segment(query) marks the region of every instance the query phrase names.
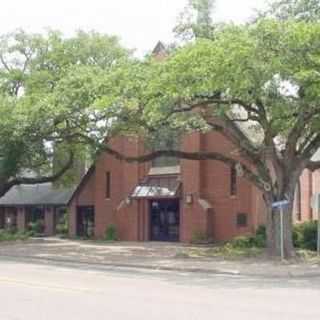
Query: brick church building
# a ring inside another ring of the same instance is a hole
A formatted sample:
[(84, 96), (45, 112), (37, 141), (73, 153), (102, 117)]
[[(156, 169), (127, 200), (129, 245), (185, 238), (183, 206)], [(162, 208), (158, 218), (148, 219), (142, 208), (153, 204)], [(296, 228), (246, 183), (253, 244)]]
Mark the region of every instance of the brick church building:
[[(119, 239), (126, 241), (174, 241), (189, 242), (193, 240), (203, 240), (224, 241), (240, 235), (253, 234), (257, 227), (265, 223), (265, 209), (261, 194), (254, 186), (243, 178), (237, 176), (236, 170), (220, 162), (211, 160), (199, 161), (181, 160), (170, 158), (160, 158), (148, 163), (130, 163), (120, 161), (105, 153), (100, 155), (84, 176), (73, 193), (55, 190), (42, 186), (43, 192), (39, 192), (40, 185), (34, 190), (30, 187), (16, 188), (0, 200), (0, 229), (5, 228), (9, 220), (16, 224), (19, 230), (24, 230), (27, 222), (40, 217), (45, 223), (45, 234), (50, 235), (54, 234), (53, 222), (57, 208), (69, 206), (69, 236), (104, 238), (107, 227), (114, 226)], [(179, 138), (179, 149), (186, 152), (208, 151), (220, 153), (236, 158), (235, 153), (236, 149), (229, 140), (217, 132), (200, 133), (196, 132)], [(310, 201), (313, 194), (320, 191), (320, 170), (313, 173), (305, 169), (296, 190), (293, 218), (296, 223), (316, 219), (316, 215), (311, 208)], [(139, 156), (146, 152), (144, 144), (139, 138), (119, 136), (112, 141), (112, 148), (129, 156)], [(159, 42), (154, 52), (161, 59), (165, 59), (164, 46)], [(320, 160), (320, 153), (315, 160)]]
[[(139, 164), (131, 164), (118, 160), (107, 154), (102, 154), (83, 178), (73, 194), (69, 203), (69, 236), (92, 236), (96, 238), (103, 238), (106, 230), (111, 225), (115, 227), (120, 240), (133, 241), (180, 241), (185, 242), (204, 239), (219, 241), (228, 240), (236, 236), (254, 233), (257, 227), (265, 222), (265, 209), (261, 194), (254, 186), (244, 179), (237, 177), (235, 168), (231, 168), (220, 162), (210, 160), (200, 161), (165, 159), (157, 159), (151, 163)], [(179, 150), (191, 152), (204, 151), (218, 152), (228, 155), (233, 154), (235, 149), (231, 142), (217, 132), (195, 133), (184, 136), (180, 142)], [(320, 191), (320, 171), (312, 173), (306, 170), (303, 174), (297, 188), (294, 212), (294, 221), (301, 222), (314, 218), (314, 214), (310, 206), (310, 199), (313, 193)], [(144, 154), (144, 145), (138, 138), (118, 137), (112, 142), (112, 147), (126, 155), (137, 156)], [(166, 55), (165, 48), (160, 41), (152, 53), (159, 59), (165, 59)]]
[[(211, 160), (199, 161), (167, 159), (165, 158), (142, 164), (120, 161), (107, 154), (101, 154), (95, 163), (86, 174), (73, 194), (69, 203), (69, 236), (92, 236), (96, 238), (103, 238), (107, 227), (111, 225), (115, 226), (119, 239), (125, 241), (178, 241), (187, 242), (206, 239), (216, 241), (228, 240), (236, 236), (254, 233), (257, 227), (265, 222), (265, 210), (261, 194), (254, 186), (243, 178), (237, 177), (236, 170), (220, 162)], [(301, 222), (315, 218), (310, 205), (310, 199), (313, 193), (320, 191), (320, 172), (311, 173), (307, 169), (303, 174), (297, 188), (294, 213), (294, 221)], [(184, 136), (180, 148), (187, 152), (207, 151), (218, 152), (231, 155), (235, 148), (231, 142), (217, 132), (195, 133)], [(143, 143), (136, 138), (118, 137), (112, 143), (113, 148), (127, 155), (134, 156), (142, 155), (145, 151)]]

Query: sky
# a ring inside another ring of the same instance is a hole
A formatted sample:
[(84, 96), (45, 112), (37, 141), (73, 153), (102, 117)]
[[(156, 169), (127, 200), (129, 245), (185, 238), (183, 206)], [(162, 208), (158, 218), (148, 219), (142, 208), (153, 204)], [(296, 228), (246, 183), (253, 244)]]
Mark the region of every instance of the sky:
[[(158, 40), (168, 43), (174, 39), (172, 30), (180, 13), (184, 8), (189, 0), (0, 0), (0, 34), (7, 33), (19, 28), (32, 32), (43, 32), (47, 29), (59, 30), (68, 35), (72, 35), (75, 30), (95, 30), (100, 32), (119, 36), (123, 44), (130, 48), (136, 49), (139, 55), (143, 55), (153, 49)], [(261, 8), (267, 0), (217, 0), (214, 18), (218, 21), (228, 21), (243, 22), (253, 14), (255, 8)]]

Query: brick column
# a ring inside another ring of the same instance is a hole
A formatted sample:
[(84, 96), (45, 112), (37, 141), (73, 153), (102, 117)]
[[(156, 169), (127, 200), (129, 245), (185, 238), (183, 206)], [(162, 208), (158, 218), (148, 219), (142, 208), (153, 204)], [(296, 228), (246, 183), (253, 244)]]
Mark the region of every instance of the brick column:
[[(201, 161), (180, 160), (181, 168), (181, 175), (183, 183), (183, 196), (180, 203), (180, 241), (185, 242), (189, 242), (196, 233), (200, 233), (209, 238), (208, 232), (209, 228), (208, 219), (208, 213), (199, 205), (198, 201), (201, 197), (202, 189), (202, 177), (203, 165)], [(194, 133), (184, 137), (182, 147), (183, 151), (196, 152), (203, 150), (203, 134), (199, 133)], [(186, 203), (186, 196), (191, 197), (191, 203)]]
[(45, 235), (48, 236), (53, 236), (55, 233), (55, 219), (54, 215), (55, 213), (55, 209), (52, 207), (46, 207), (45, 210)]
[(26, 231), (26, 211), (25, 207), (20, 207), (22, 208), (17, 208), (17, 227), (18, 231), (22, 231), (22, 232)]
[(0, 208), (0, 229), (3, 229), (5, 226), (5, 212), (4, 208)]
[(77, 234), (77, 210), (76, 201), (72, 201), (74, 202), (68, 207), (69, 212), (68, 217), (69, 221), (68, 219), (69, 236), (71, 237), (75, 237)]

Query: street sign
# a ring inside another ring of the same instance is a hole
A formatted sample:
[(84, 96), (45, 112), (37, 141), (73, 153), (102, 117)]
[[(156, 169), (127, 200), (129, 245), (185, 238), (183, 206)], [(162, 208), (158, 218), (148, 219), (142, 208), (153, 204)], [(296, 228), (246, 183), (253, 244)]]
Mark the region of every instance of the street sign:
[(280, 240), (281, 258), (283, 261), (284, 257), (284, 213), (283, 208), (289, 205), (289, 201), (285, 199), (286, 200), (279, 201), (272, 203), (272, 208), (279, 208), (280, 210)]
[(289, 203), (289, 201), (287, 200), (281, 200), (283, 201), (279, 201), (272, 203), (272, 208), (282, 208), (288, 205)]

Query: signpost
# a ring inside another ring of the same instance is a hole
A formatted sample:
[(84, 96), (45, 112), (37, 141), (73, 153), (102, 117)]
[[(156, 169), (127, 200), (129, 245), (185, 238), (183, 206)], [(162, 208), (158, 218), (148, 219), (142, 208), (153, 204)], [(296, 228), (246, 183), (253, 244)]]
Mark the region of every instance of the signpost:
[(289, 201), (287, 200), (281, 200), (283, 201), (278, 201), (273, 203), (272, 206), (274, 208), (279, 208), (280, 210), (280, 245), (281, 255), (281, 259), (284, 260), (284, 213), (283, 208), (287, 206), (289, 203)]
[(320, 254), (320, 193), (316, 193), (311, 199), (311, 206), (313, 210), (317, 213), (318, 224), (317, 237), (317, 252), (319, 256)]

